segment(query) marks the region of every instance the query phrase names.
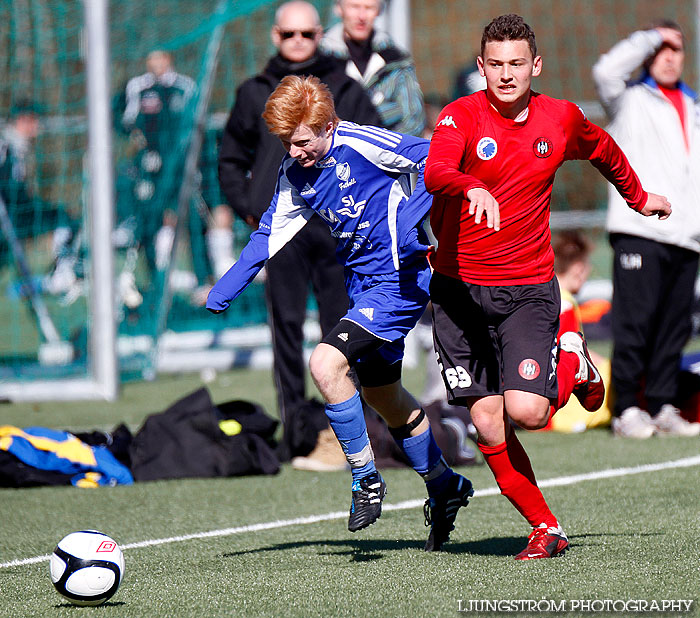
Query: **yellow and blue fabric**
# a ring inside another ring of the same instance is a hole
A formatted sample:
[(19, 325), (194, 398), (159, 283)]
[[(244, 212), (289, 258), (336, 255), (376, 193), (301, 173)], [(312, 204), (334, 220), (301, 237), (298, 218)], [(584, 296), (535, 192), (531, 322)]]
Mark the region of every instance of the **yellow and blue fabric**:
[(71, 482), (74, 486), (81, 487), (113, 486), (119, 484), (133, 484), (133, 478), (129, 469), (118, 461), (105, 446), (89, 446), (68, 432), (41, 427), (32, 427), (21, 429), (10, 425), (0, 426), (0, 449), (11, 454), (27, 465), (40, 469), (72, 474)]

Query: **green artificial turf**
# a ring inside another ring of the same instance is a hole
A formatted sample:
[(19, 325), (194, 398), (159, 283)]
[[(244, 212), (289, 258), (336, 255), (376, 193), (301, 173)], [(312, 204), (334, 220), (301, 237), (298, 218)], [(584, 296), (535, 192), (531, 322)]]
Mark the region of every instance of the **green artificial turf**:
[[(563, 558), (522, 563), (511, 558), (525, 545), (528, 529), (523, 519), (497, 491), (490, 471), (483, 465), (460, 470), (472, 480), (478, 493), (458, 516), (456, 529), (442, 554), (427, 554), (421, 550), (427, 536), (420, 504), (425, 495), (421, 480), (409, 469), (386, 470), (387, 506), (413, 500), (411, 508), (387, 509), (376, 524), (353, 535), (347, 531), (345, 514), (349, 501), (349, 476), (346, 472), (312, 473), (293, 470), (286, 464), (278, 476), (167, 481), (91, 490), (61, 487), (0, 491), (0, 564), (49, 554), (59, 539), (73, 530), (96, 528), (114, 537), (122, 546), (162, 539), (164, 543), (125, 549), (125, 578), (117, 594), (102, 607), (77, 609), (53, 591), (46, 562), (0, 567), (0, 597), (3, 616), (383, 616), (455, 616), (472, 601), (545, 601), (570, 610), (578, 600), (694, 600), (691, 611), (667, 615), (697, 616), (700, 578), (700, 479), (698, 465), (586, 480), (548, 488), (545, 480), (695, 457), (700, 451), (698, 439), (655, 438), (641, 443), (616, 439), (603, 429), (580, 434), (520, 433), (549, 504), (570, 536), (571, 549)], [(26, 425), (26, 416), (33, 416), (34, 424), (85, 429), (125, 421), (136, 429), (145, 415), (161, 409), (200, 385), (196, 377), (180, 377), (127, 386), (119, 403), (7, 405), (0, 408), (3, 423)], [(267, 372), (223, 373), (210, 387), (215, 402), (244, 395), (237, 391), (258, 394), (273, 406)], [(300, 525), (285, 520), (336, 513), (337, 517)], [(220, 535), (179, 540), (174, 537), (224, 530)], [(243, 526), (279, 521), (268, 529), (240, 531)], [(564, 615), (621, 615), (572, 610)], [(466, 615), (519, 615), (513, 612), (472, 612)], [(421, 375), (414, 373), (406, 380), (419, 389)]]

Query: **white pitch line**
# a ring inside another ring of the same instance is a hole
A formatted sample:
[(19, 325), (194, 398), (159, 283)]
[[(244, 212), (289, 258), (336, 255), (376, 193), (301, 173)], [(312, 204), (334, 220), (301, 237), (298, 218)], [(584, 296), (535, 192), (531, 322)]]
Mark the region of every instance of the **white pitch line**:
[[(347, 511), (334, 512), (291, 519), (281, 520), (195, 533), (158, 539), (147, 540), (121, 545), (122, 550), (133, 549), (198, 539), (228, 536), (249, 532), (254, 532), (339, 519), (347, 517)], [(612, 478), (678, 468), (700, 466), (700, 455), (677, 460), (637, 466), (603, 470), (589, 473), (559, 477), (538, 481), (539, 487), (554, 487), (571, 485), (586, 481)], [(0, 569), (49, 561), (50, 554), (0, 563)], [(416, 508), (423, 505), (424, 499), (382, 505), (384, 511), (396, 511)], [(475, 491), (474, 497), (486, 497), (500, 494), (498, 487), (490, 487), (483, 490)]]

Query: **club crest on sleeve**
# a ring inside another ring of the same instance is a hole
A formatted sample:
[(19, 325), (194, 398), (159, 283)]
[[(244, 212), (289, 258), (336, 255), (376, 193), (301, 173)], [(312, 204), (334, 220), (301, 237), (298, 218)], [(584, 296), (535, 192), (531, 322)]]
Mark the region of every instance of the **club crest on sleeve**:
[(526, 380), (534, 380), (539, 376), (540, 372), (540, 367), (538, 363), (533, 359), (529, 358), (524, 360), (519, 364), (518, 371), (520, 377)]
[(552, 153), (553, 149), (553, 145), (551, 141), (544, 137), (540, 137), (535, 140), (533, 146), (533, 150), (535, 155), (540, 158), (545, 158), (549, 157)]
[(496, 155), (497, 151), (497, 143), (493, 138), (489, 137), (484, 137), (479, 140), (476, 149), (477, 155), (480, 159), (485, 160), (490, 160)]

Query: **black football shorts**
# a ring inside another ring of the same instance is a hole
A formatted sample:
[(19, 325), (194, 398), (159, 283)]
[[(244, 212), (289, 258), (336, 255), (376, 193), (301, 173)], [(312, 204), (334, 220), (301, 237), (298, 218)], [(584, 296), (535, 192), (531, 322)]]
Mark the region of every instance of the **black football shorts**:
[(561, 304), (559, 287), (555, 277), (549, 283), (506, 286), (485, 286), (466, 283), (434, 272), (430, 287), (433, 315), (434, 344), (450, 403), (457, 405), (466, 405), (466, 398), (500, 394), (507, 390), (517, 390), (534, 393), (553, 399), (557, 397), (556, 363), (556, 342)]

